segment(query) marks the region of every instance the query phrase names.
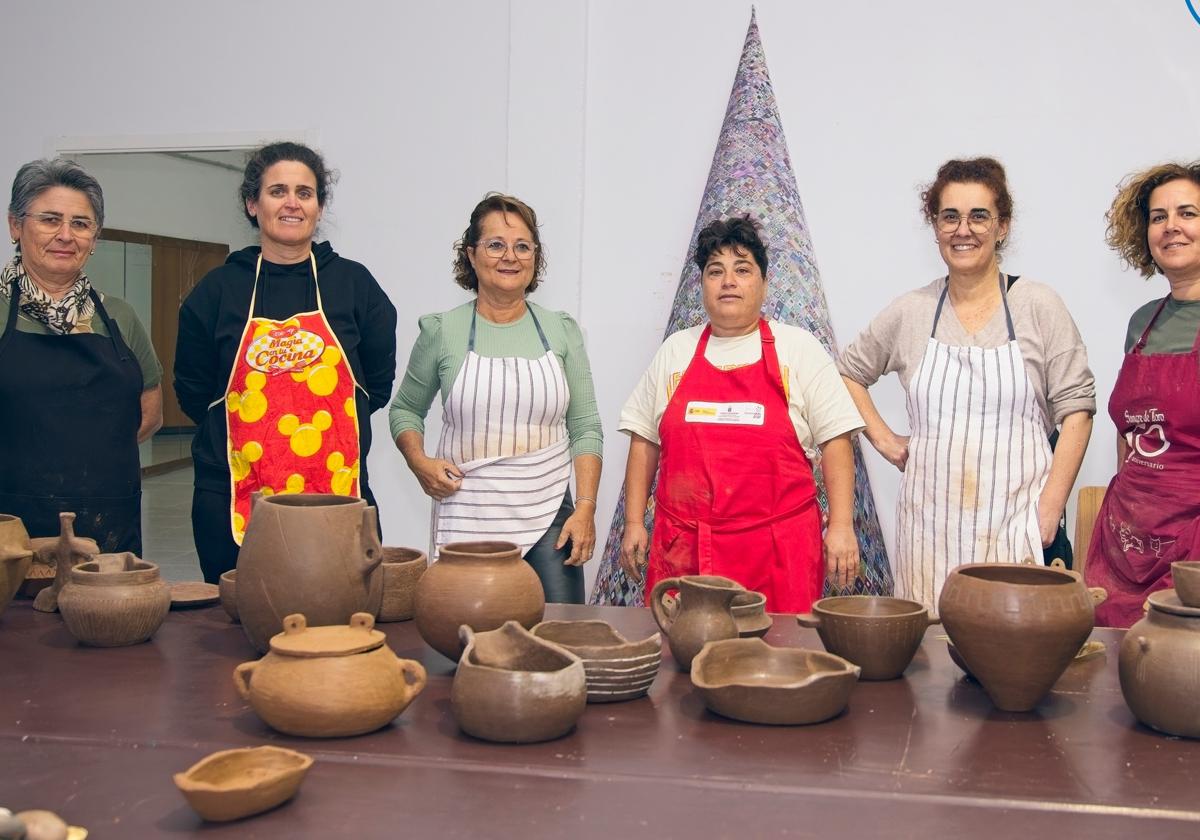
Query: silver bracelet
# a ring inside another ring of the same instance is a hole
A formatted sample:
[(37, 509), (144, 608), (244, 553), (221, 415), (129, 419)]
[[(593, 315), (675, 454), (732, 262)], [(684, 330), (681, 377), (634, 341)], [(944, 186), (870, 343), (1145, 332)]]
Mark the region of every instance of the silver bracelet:
[(590, 497), (577, 497), (575, 500), (576, 503), (587, 501), (592, 503), (593, 505), (597, 504), (595, 499)]

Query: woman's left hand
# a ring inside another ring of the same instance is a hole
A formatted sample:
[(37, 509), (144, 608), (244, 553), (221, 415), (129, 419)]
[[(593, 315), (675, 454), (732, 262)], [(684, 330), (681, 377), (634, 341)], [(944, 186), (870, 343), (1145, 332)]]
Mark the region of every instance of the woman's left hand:
[(564, 565), (577, 566), (584, 564), (592, 557), (595, 541), (594, 504), (577, 508), (563, 525), (555, 549), (561, 549), (570, 539), (571, 545), (571, 555), (564, 561)]
[(853, 528), (847, 525), (831, 526), (826, 530), (824, 540), (824, 549), (827, 579), (836, 587), (843, 588), (853, 583), (859, 571), (859, 547)]
[(1041, 503), (1038, 507), (1038, 524), (1043, 549), (1047, 547), (1055, 540), (1062, 516), (1062, 509), (1056, 509), (1052, 506)]

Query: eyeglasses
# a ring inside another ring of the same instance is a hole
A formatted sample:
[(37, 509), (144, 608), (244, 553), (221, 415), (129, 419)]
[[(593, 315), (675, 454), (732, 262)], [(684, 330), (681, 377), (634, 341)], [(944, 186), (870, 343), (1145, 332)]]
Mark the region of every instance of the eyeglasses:
[[(966, 217), (968, 229), (974, 234), (987, 234), (995, 224), (996, 219), (989, 211), (981, 209), (970, 210)], [(938, 229), (944, 233), (954, 233), (959, 229), (963, 217), (957, 210), (943, 210), (938, 215), (936, 221)]]
[(57, 234), (65, 222), (71, 234), (79, 238), (89, 238), (95, 235), (99, 227), (97, 221), (84, 217), (76, 217), (66, 218), (59, 214), (53, 213), (25, 213), (24, 217), (33, 223), (35, 230), (45, 234)]
[[(503, 258), (510, 248), (509, 244), (502, 239), (496, 238), (491, 238), (479, 242), (475, 247), (482, 248), (488, 256), (498, 259)], [(510, 245), (515, 258), (521, 261), (527, 261), (532, 259), (537, 249), (536, 245), (524, 240), (518, 240)]]

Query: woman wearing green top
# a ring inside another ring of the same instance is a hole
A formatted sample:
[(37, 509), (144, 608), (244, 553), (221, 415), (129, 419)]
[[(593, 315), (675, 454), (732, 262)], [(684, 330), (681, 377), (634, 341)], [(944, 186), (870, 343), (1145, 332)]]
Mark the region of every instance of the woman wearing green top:
[[(444, 313), (423, 316), (405, 375), (389, 411), (392, 436), (425, 493), (434, 499), (433, 543), (436, 549), (447, 543), (492, 538), (516, 543), (540, 578), (548, 602), (583, 603), (584, 593), (582, 566), (592, 555), (595, 541), (596, 494), (601, 470), (602, 434), (589, 364), (578, 324), (566, 313), (549, 311), (527, 301), (546, 269), (535, 211), (514, 197), (491, 193), (475, 207), (464, 235), (456, 245), (455, 278), (458, 285), (477, 294), (473, 301)], [(438, 391), (443, 403), (443, 429), (433, 458), (425, 454), (424, 419)], [(576, 480), (576, 509), (568, 486), (573, 464)]]

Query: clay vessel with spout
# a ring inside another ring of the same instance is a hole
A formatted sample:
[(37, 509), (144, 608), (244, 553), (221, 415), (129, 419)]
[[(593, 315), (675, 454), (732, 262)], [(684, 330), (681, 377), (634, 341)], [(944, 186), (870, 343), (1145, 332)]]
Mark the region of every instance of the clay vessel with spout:
[[(695, 657), (707, 642), (738, 638), (739, 630), (731, 609), (734, 598), (745, 589), (741, 585), (727, 578), (716, 576), (697, 575), (667, 578), (658, 582), (652, 590), (649, 601), (654, 619), (667, 638), (672, 655), (681, 670), (688, 671)], [(673, 615), (669, 614), (663, 599), (671, 589), (679, 589), (678, 607)]]
[(45, 612), (54, 612), (58, 610), (58, 599), (60, 591), (71, 580), (71, 570), (76, 566), (90, 560), (100, 552), (94, 540), (77, 537), (74, 531), (75, 513), (62, 511), (59, 515), (60, 525), (60, 535), (56, 538), (45, 538), (34, 541), (35, 550), (49, 559), (55, 565), (55, 574), (53, 582), (50, 586), (38, 592), (33, 605), (35, 609)]

